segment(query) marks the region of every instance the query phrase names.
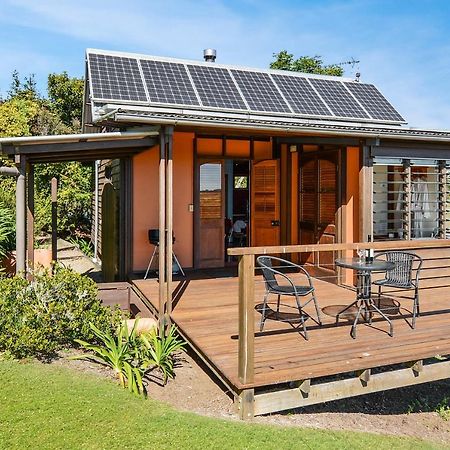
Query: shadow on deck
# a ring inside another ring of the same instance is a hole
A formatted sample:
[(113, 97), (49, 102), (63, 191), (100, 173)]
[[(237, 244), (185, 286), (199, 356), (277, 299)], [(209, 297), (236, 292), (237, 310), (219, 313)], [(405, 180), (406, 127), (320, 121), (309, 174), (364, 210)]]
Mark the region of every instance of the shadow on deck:
[[(301, 380), (310, 380), (353, 372), (360, 373), (369, 369), (416, 361), (450, 354), (450, 288), (423, 289), (420, 294), (421, 312), (415, 330), (410, 327), (412, 300), (407, 299), (408, 291), (389, 292), (388, 296), (400, 302), (400, 310), (393, 310), (391, 316), (394, 323), (395, 337), (389, 337), (387, 323), (376, 318), (371, 325), (360, 323), (356, 340), (350, 337), (351, 320), (342, 320), (337, 325), (334, 316), (323, 314), (324, 326), (319, 326), (308, 320), (309, 340), (305, 339), (292, 325), (273, 320), (267, 320), (263, 332), (255, 332), (255, 370), (254, 383), (244, 386), (238, 378), (238, 279), (229, 272), (224, 271), (221, 277), (214, 277), (209, 273), (205, 276), (198, 272), (192, 276), (174, 282), (174, 300), (172, 318), (180, 331), (209, 367), (237, 394), (246, 389), (267, 390)], [(314, 282), (320, 307), (328, 311), (337, 305), (348, 305), (355, 299), (355, 291), (316, 278)], [(158, 281), (154, 279), (133, 281), (134, 286), (148, 302), (152, 309), (158, 311)], [(263, 298), (264, 286), (261, 277), (255, 276), (255, 330), (259, 330), (260, 314), (257, 309)], [(446, 375), (450, 377), (450, 366)]]

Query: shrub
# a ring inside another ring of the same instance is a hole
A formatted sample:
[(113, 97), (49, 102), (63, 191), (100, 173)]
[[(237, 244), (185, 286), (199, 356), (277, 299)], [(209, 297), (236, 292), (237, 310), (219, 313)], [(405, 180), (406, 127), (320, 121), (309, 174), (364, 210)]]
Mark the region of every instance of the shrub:
[(103, 332), (110, 332), (116, 329), (122, 318), (122, 313), (103, 306), (98, 298), (96, 284), (91, 280), (70, 270), (57, 265), (54, 275), (50, 276), (48, 272), (39, 273), (35, 275), (35, 280), (31, 283), (19, 277), (0, 279), (0, 350), (17, 358), (32, 356), (42, 357), (50, 356), (60, 349), (73, 345), (76, 338), (95, 342), (97, 337), (88, 323), (92, 323)]
[(15, 245), (15, 221), (14, 212), (8, 207), (0, 202), (0, 262), (1, 264), (1, 259), (5, 257), (7, 253), (13, 249)]
[(71, 359), (86, 359), (107, 366), (113, 369), (122, 387), (127, 387), (133, 394), (146, 396), (146, 386), (143, 381), (149, 381), (151, 373), (156, 370), (161, 374), (163, 386), (167, 383), (168, 378), (174, 378), (175, 359), (174, 355), (177, 351), (184, 350), (185, 343), (178, 337), (176, 327), (172, 325), (165, 336), (159, 336), (157, 330), (153, 329), (148, 332), (138, 333), (138, 318), (130, 332), (126, 320), (121, 323), (115, 336), (110, 333), (103, 333), (92, 324), (90, 325), (101, 344), (95, 344), (80, 340), (75, 341), (87, 350), (93, 352), (73, 357)]

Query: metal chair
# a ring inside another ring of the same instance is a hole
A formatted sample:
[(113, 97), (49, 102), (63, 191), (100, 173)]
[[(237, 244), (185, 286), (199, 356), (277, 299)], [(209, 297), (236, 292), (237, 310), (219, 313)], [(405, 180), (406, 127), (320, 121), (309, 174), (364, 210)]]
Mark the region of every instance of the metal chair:
[[(260, 331), (262, 331), (267, 317), (268, 298), (270, 294), (277, 295), (277, 303), (276, 320), (288, 322), (293, 322), (293, 319), (280, 319), (280, 296), (287, 296), (295, 297), (296, 304), (298, 311), (300, 324), (303, 329), (305, 339), (308, 340), (308, 335), (305, 323), (306, 319), (312, 317), (302, 309), (313, 300), (317, 316), (317, 324), (322, 326), (319, 307), (315, 295), (315, 290), (310, 276), (306, 270), (301, 266), (294, 263), (277, 257), (269, 256), (259, 256), (256, 261), (261, 268), (265, 284), (265, 289), (260, 326)], [(308, 285), (296, 285), (290, 277), (280, 271), (273, 268), (272, 262), (280, 263), (284, 267), (298, 269), (305, 275), (308, 281)], [(311, 298), (303, 304), (300, 301), (300, 297), (305, 297), (311, 294)], [(279, 285), (277, 277), (281, 278), (288, 283)]]
[(395, 268), (386, 272), (384, 279), (374, 281), (373, 284), (378, 285), (378, 304), (380, 306), (382, 287), (389, 287), (408, 290), (414, 289), (412, 328), (415, 329), (416, 317), (420, 315), (419, 298), (419, 282), (420, 272), (423, 261), (421, 257), (414, 253), (399, 251), (388, 251), (377, 254), (376, 258), (386, 258), (386, 260), (395, 264)]
[[(159, 229), (149, 229), (148, 232), (148, 237), (150, 244), (154, 245), (154, 250), (150, 259), (146, 272), (144, 276), (144, 280), (147, 279), (151, 266), (157, 253), (159, 257)], [(173, 273), (175, 274), (179, 272), (185, 277), (186, 276), (180, 263), (174, 252), (173, 252)], [(172, 236), (173, 240), (173, 244), (175, 242), (175, 238), (176, 237)]]

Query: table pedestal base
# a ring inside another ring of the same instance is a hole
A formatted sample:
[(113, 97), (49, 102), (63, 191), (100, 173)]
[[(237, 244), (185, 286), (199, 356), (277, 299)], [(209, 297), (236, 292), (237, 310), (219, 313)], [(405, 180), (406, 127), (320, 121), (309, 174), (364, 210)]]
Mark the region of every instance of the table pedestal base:
[(346, 307), (336, 315), (336, 323), (338, 323), (341, 315), (351, 308), (356, 307), (357, 311), (355, 319), (352, 326), (350, 334), (352, 338), (356, 339), (356, 333), (358, 321), (360, 317), (364, 317), (365, 322), (372, 323), (373, 312), (378, 313), (381, 317), (389, 323), (390, 330), (389, 334), (392, 338), (394, 334), (392, 321), (376, 306), (372, 298), (371, 287), (371, 276), (369, 271), (357, 271), (357, 299), (352, 303)]

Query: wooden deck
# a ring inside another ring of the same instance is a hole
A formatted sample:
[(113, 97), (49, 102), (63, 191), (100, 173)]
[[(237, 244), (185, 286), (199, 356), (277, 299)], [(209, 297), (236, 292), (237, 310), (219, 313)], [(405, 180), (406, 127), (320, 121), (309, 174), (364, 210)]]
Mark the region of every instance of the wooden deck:
[[(450, 287), (424, 288), (420, 293), (421, 315), (414, 330), (408, 325), (413, 301), (406, 299), (411, 293), (407, 291), (390, 292), (388, 296), (401, 302), (403, 317), (397, 313), (393, 317), (395, 337), (389, 337), (387, 323), (376, 318), (371, 326), (363, 323), (359, 324), (356, 340), (350, 337), (350, 322), (343, 320), (337, 326), (334, 317), (323, 314), (324, 326), (320, 327), (308, 319), (309, 341), (305, 340), (303, 336), (289, 324), (268, 320), (262, 333), (255, 333), (255, 369), (254, 382), (250, 385), (241, 384), (238, 375), (238, 277), (223, 277), (199, 279), (174, 281), (174, 306), (171, 318), (189, 342), (205, 361), (236, 394), (246, 389), (255, 388), (260, 391), (283, 383), (307, 380), (419, 360), (450, 354)], [(316, 293), (321, 309), (333, 305), (348, 305), (355, 299), (355, 291), (320, 280), (315, 280)], [(134, 280), (135, 286), (156, 311), (158, 307), (158, 280)], [(259, 330), (260, 313), (256, 310), (263, 297), (264, 287), (261, 277), (255, 276), (255, 330)], [(306, 310), (313, 315), (313, 307), (311, 303)], [(450, 377), (450, 365), (446, 376)]]

